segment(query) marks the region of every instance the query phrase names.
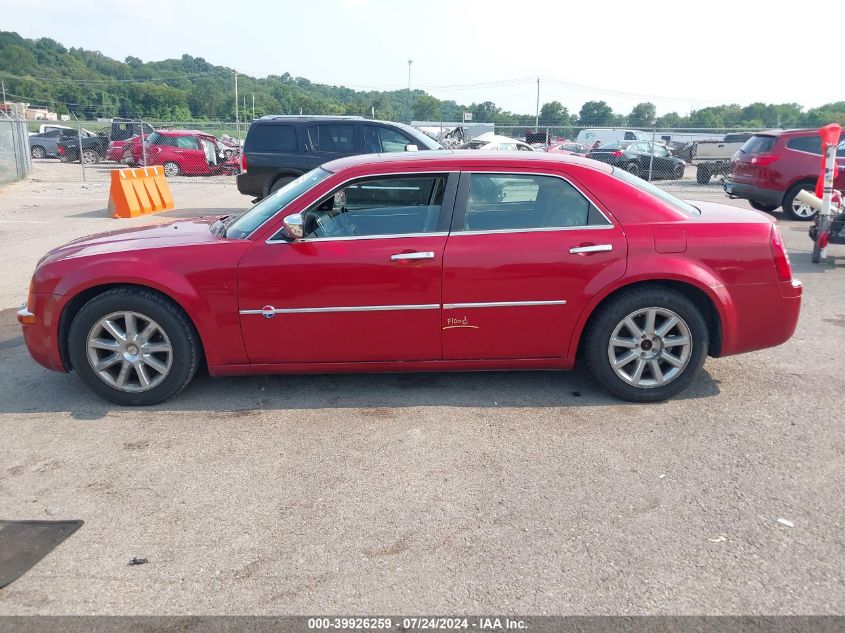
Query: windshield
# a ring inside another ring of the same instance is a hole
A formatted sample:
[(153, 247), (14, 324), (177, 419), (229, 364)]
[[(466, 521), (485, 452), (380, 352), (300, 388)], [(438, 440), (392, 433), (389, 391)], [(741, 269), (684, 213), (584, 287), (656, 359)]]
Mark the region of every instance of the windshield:
[(317, 184), (329, 177), (333, 173), (318, 167), (287, 184), (274, 193), (263, 199), (243, 214), (237, 217), (226, 229), (225, 237), (233, 239), (244, 239), (265, 222), (283, 208)]
[(674, 209), (686, 215), (699, 216), (701, 212), (696, 207), (670, 194), (664, 190), (638, 177), (631, 174), (623, 169), (613, 168), (613, 176), (658, 199)]
[(419, 149), (440, 150), (444, 148), (439, 143), (417, 129), (411, 126), (399, 123), (392, 123), (397, 127), (401, 128), (405, 132), (413, 137), (417, 142)]

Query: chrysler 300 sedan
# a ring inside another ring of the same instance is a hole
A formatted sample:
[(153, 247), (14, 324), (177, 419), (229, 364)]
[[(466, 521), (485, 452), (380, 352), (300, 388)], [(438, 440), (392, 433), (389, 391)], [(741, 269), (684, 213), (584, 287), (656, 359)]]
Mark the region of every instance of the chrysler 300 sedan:
[(51, 370), (75, 372), (97, 395), (122, 405), (150, 405), (180, 393), (203, 364), (212, 376), (268, 373), (568, 369), (581, 359), (603, 387), (621, 398), (645, 403), (675, 396), (693, 381), (708, 356), (725, 356), (782, 344), (792, 335), (798, 319), (802, 288), (793, 275), (777, 225), (765, 214), (714, 203), (682, 201), (617, 167), (578, 157), (540, 153), (456, 151), (357, 156), (336, 160), (303, 175), (242, 214), (177, 221), (81, 238), (46, 254), (35, 269), (27, 302), (18, 313), (32, 358)]

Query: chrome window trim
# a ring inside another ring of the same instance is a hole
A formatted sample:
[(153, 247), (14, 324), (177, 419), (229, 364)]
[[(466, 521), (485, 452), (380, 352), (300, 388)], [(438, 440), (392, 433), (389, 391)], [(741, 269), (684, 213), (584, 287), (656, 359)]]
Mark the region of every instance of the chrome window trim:
[[(305, 308), (274, 308), (272, 313), (277, 314), (327, 313), (336, 312), (358, 312), (381, 311), (424, 310), (440, 309), (441, 304), (407, 304), (405, 305), (392, 305), (350, 306), (341, 306)], [(238, 311), (242, 315), (260, 315), (266, 312), (262, 309), (248, 309)]]
[[(488, 174), (508, 176), (544, 176), (558, 178), (570, 185), (592, 205), (608, 223), (608, 225), (587, 225), (572, 227), (541, 227), (526, 229), (501, 229), (486, 231), (470, 231), (452, 230), (450, 234), (452, 236), (463, 234), (476, 234), (518, 232), (546, 231), (583, 229), (607, 229), (617, 227), (614, 223), (605, 213), (592, 197), (586, 194), (582, 189), (565, 177), (557, 173), (518, 171), (520, 172), (480, 171), (473, 170), (460, 172), (469, 176), (471, 185), (471, 177), (475, 174)], [(468, 200), (463, 215), (465, 223), (468, 209)], [(601, 172), (612, 177), (612, 173), (608, 174)]]
[(359, 236), (327, 237), (309, 238), (305, 238), (294, 240), (275, 240), (269, 239), (264, 242), (267, 244), (276, 244), (283, 243), (287, 244), (335, 241), (345, 241), (402, 238), (429, 237), (439, 237), (448, 236), (449, 232), (431, 232), (429, 233), (417, 233)]
[(528, 229), (497, 229), (491, 230), (463, 231), (451, 233), (449, 237), (455, 237), (465, 235), (481, 235), (490, 234), (513, 233), (548, 232), (552, 232), (578, 230), (605, 230), (615, 228), (613, 225), (583, 225), (585, 226), (569, 227), (530, 228)]
[[(436, 174), (448, 177), (453, 174), (459, 175), (461, 170), (433, 170), (406, 172), (402, 171), (398, 172), (388, 172), (376, 174), (362, 175), (353, 176), (341, 182), (329, 190), (332, 192), (352, 181), (364, 178), (379, 177), (407, 176)], [(404, 237), (426, 235), (435, 235), (435, 233), (392, 235), (376, 236), (358, 236), (327, 238), (305, 238), (295, 241), (298, 242), (341, 240), (366, 239), (396, 237)], [(277, 240), (272, 239), (278, 232), (265, 241), (266, 244), (292, 243), (288, 240), (281, 239)], [(253, 231), (253, 234), (265, 224), (280, 214), (283, 209), (279, 209), (274, 215)], [(316, 204), (323, 202), (327, 198), (320, 198)], [(308, 194), (307, 190), (302, 196)], [(308, 206), (301, 213), (312, 205)], [(446, 235), (449, 233), (442, 233)]]
[(541, 306), (564, 305), (568, 302), (565, 300), (542, 300), (540, 301), (512, 301), (490, 302), (456, 303), (443, 304), (443, 309), (489, 308), (498, 307), (524, 307)]

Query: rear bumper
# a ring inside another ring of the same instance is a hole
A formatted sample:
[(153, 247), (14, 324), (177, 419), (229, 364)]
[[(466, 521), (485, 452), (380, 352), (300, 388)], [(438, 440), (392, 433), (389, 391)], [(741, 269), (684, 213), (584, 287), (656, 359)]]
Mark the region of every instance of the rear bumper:
[(18, 319), (21, 324), (25, 343), (31, 356), (37, 363), (50, 370), (64, 372), (68, 371), (62, 360), (58, 338), (59, 326), (59, 314), (55, 298), (51, 295), (39, 295), (35, 294), (30, 297), (30, 306), (22, 306), (18, 313)]
[(750, 200), (763, 204), (775, 206), (780, 206), (783, 199), (783, 191), (762, 188), (755, 185), (737, 182), (727, 178), (723, 181), (723, 188), (728, 196), (734, 198), (738, 198)]
[(723, 343), (720, 356), (732, 355), (777, 346), (787, 341), (794, 334), (799, 318), (803, 287), (800, 281), (795, 279), (791, 281), (726, 287), (731, 297), (732, 309), (728, 319), (733, 322), (723, 324)]
[(236, 177), (238, 191), (243, 194), (255, 197), (262, 197), (264, 194), (264, 176), (251, 174), (248, 172), (239, 174)]

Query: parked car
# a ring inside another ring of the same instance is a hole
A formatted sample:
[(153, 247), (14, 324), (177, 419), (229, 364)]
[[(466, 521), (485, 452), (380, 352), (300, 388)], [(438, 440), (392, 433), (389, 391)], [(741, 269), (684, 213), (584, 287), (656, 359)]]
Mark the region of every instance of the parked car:
[(576, 142), (568, 141), (563, 141), (565, 142), (556, 143), (549, 146), (546, 151), (553, 153), (567, 154), (572, 155), (585, 155), (589, 152), (589, 148)]
[(80, 161), (85, 164), (95, 164), (102, 160), (106, 157), (108, 146), (110, 141), (108, 137), (103, 135), (92, 135), (87, 137), (83, 136), (80, 140), (75, 134), (67, 137), (63, 137), (57, 145), (58, 154), (62, 161), (74, 162)]
[[(56, 128), (41, 133), (30, 135), (28, 138), (31, 156), (36, 159), (51, 158), (58, 158), (60, 155), (58, 149), (59, 142), (66, 140), (72, 140), (77, 141), (80, 132), (76, 129), (66, 128)], [(98, 136), (92, 132), (83, 129), (80, 133), (84, 139)]]
[(442, 149), (437, 142), (415, 128), (398, 123), (367, 119), (360, 117), (268, 115), (252, 122), (246, 137), (242, 157), (242, 171), (237, 178), (237, 187), (242, 194), (261, 198), (279, 189), (306, 172), (323, 163), (340, 157), (366, 153), (388, 153), (415, 150)]
[[(781, 206), (790, 219), (811, 221), (816, 214), (812, 208), (797, 201), (795, 196), (803, 189), (814, 192), (816, 182), (821, 170), (821, 139), (817, 129), (794, 129), (768, 131), (755, 134), (732, 157), (729, 173), (722, 186), (729, 197), (747, 199), (752, 207), (769, 213)], [(839, 174), (834, 183), (836, 189), (845, 190), (845, 141), (837, 149), (837, 163), (839, 167)]]
[(496, 135), (491, 132), (483, 134), (472, 140), (459, 146), (458, 149), (466, 149), (496, 151), (536, 151), (533, 147), (526, 143), (506, 136)]
[[(111, 140), (107, 149), (106, 159), (134, 166), (136, 164), (132, 155), (131, 147), (133, 143), (139, 144), (141, 139), (141, 135), (136, 135), (126, 139)], [(144, 139), (148, 138), (149, 134), (142, 135)]]
[(227, 158), (216, 137), (204, 132), (193, 130), (159, 130), (152, 132), (145, 140), (143, 149), (140, 136), (133, 137), (124, 147), (123, 162), (139, 165), (144, 165), (144, 152), (146, 152), (146, 165), (162, 165), (166, 176), (173, 177), (180, 175), (218, 175), (224, 173), (234, 173), (238, 166), (237, 161)]
[(607, 163), (624, 169), (633, 175), (648, 179), (650, 174), (651, 180), (664, 179), (683, 179), (686, 163), (681, 159), (674, 156), (662, 145), (639, 141), (635, 142), (624, 141), (611, 143), (587, 152), (587, 158)]
[(697, 166), (697, 183), (706, 185), (713, 175), (727, 175), (729, 171), (731, 158), (744, 144), (753, 135), (750, 133), (732, 133), (719, 140), (698, 141), (693, 144), (691, 150), (691, 163)]
[(602, 147), (607, 144), (623, 141), (632, 141), (636, 140), (651, 141), (651, 135), (639, 130), (616, 128), (587, 128), (580, 131), (575, 139), (577, 143), (592, 148)]
[(707, 356), (726, 356), (782, 344), (793, 334), (799, 315), (802, 285), (792, 278), (788, 257), (775, 222), (763, 214), (713, 202), (685, 202), (617, 167), (577, 157), (536, 152), (409, 152), (344, 158), (307, 172), (243, 213), (217, 218), (194, 218), (100, 234), (51, 250), (37, 265), (26, 304), (18, 312), (26, 344), (34, 360), (53, 371), (75, 371), (87, 386), (104, 398), (122, 405), (153, 405), (181, 392), (203, 363), (212, 376), (269, 373), (540, 369), (569, 370), (580, 357), (607, 391), (625, 399), (648, 403), (675, 396), (695, 380)]
[(110, 141), (125, 141), (141, 134), (148, 135), (155, 132), (151, 125), (135, 119), (119, 118), (114, 118), (111, 122), (111, 127), (109, 135)]

